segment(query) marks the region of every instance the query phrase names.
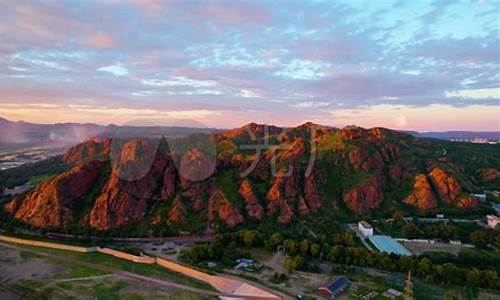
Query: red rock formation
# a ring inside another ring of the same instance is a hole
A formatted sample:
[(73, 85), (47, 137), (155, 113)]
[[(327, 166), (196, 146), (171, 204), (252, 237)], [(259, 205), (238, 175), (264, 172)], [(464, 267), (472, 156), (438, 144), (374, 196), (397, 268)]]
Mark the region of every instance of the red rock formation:
[(421, 210), (428, 210), (437, 207), (437, 203), (432, 191), (432, 188), (426, 175), (420, 174), (415, 177), (412, 193), (402, 201), (407, 204), (415, 207)]
[(84, 142), (69, 149), (63, 157), (64, 162), (69, 163), (77, 163), (85, 161), (94, 160), (97, 158), (108, 158), (110, 152), (110, 148), (111, 140), (107, 138), (101, 141), (97, 140), (88, 140)]
[[(159, 188), (160, 184), (159, 180), (162, 176), (166, 163), (165, 158), (160, 155), (157, 155), (148, 173), (138, 180), (130, 181), (126, 179), (122, 179), (114, 169), (111, 177), (96, 200), (89, 216), (89, 225), (99, 230), (106, 230), (119, 227), (134, 221), (138, 221), (144, 217), (148, 209), (148, 204), (152, 199), (155, 191)], [(134, 155), (125, 153), (121, 157), (124, 164), (130, 163), (135, 164), (135, 161), (128, 159)], [(126, 147), (123, 151), (135, 151), (136, 147)], [(120, 167), (126, 169), (127, 165)]]
[(258, 201), (258, 198), (249, 180), (244, 178), (240, 185), (239, 192), (241, 196), (242, 196), (246, 203), (246, 208), (248, 216), (258, 219), (262, 219), (264, 212), (264, 210)]
[(267, 209), (268, 209), (268, 214), (272, 215), (278, 211), (280, 214), (277, 220), (281, 223), (288, 223), (292, 220), (293, 216), (293, 210), (289, 203), (287, 202), (286, 197), (287, 193), (282, 190), (287, 187), (289, 191), (288, 194), (292, 193), (290, 192), (291, 188), (285, 184), (285, 177), (276, 177), (273, 184), (267, 194), (265, 198), (269, 201)]
[(355, 170), (361, 170), (365, 172), (375, 171), (378, 175), (382, 173), (384, 167), (384, 163), (381, 155), (377, 152), (371, 155), (370, 156), (365, 149), (360, 147), (356, 147), (349, 152), (349, 160), (353, 166)]
[(398, 184), (400, 184), (402, 180), (403, 176), (401, 168), (399, 165), (393, 165), (389, 167), (389, 175), (391, 179), (392, 180)]
[(309, 209), (307, 204), (304, 198), (302, 197), (300, 197), (298, 203), (298, 210), (300, 215), (305, 215), (309, 214)]
[(43, 228), (58, 227), (73, 221), (73, 209), (77, 204), (78, 201), (84, 201), (82, 199), (92, 186), (99, 173), (106, 162), (102, 161), (93, 161), (78, 165), (70, 170), (59, 175), (48, 182), (42, 184), (31, 192), (23, 199), (16, 199), (12, 201), (5, 206), (6, 211), (14, 215), (14, 217), (20, 221), (34, 226)]
[(478, 206), (479, 206), (480, 203), (479, 203), (478, 199), (470, 195), (461, 195), (460, 197), (459, 195), (457, 206), (460, 208), (465, 208), (463, 209), (470, 208), (474, 208)]
[(429, 174), (430, 179), (438, 193), (440, 199), (451, 205), (455, 204), (458, 197), (461, 194), (462, 190), (455, 177), (448, 174), (443, 170), (439, 168), (435, 167)]
[(178, 171), (181, 176), (192, 181), (197, 181), (202, 180), (209, 177), (214, 173), (216, 164), (216, 157), (209, 155), (198, 149), (190, 149), (182, 156), (178, 167)]
[(243, 217), (227, 198), (226, 196), (219, 188), (215, 187), (212, 191), (210, 197), (208, 201), (208, 215), (209, 221), (215, 220), (216, 216), (227, 224), (231, 227), (233, 227), (243, 222)]
[(383, 200), (383, 195), (381, 189), (380, 183), (377, 177), (371, 177), (364, 182), (360, 185), (351, 189), (343, 194), (343, 199), (347, 206), (353, 211), (357, 213), (365, 213), (369, 211), (379, 207)]
[(487, 183), (492, 182), (498, 179), (500, 179), (500, 171), (497, 170), (493, 168), (483, 168), (485, 169), (481, 169), (477, 170), (476, 175), (480, 178), (482, 182)]
[(325, 178), (324, 174), (319, 172), (316, 167), (309, 177), (305, 177), (304, 190), (304, 198), (307, 205), (312, 211), (317, 211), (322, 205), (323, 200), (322, 191), (319, 189), (325, 184)]
[(175, 194), (177, 182), (177, 174), (175, 166), (171, 160), (168, 160), (166, 166), (165, 170), (163, 173), (163, 182), (161, 190), (161, 197), (163, 200), (167, 200)]
[(357, 126), (346, 126), (339, 131), (340, 134), (345, 140), (350, 141), (354, 140), (358, 138), (365, 137), (367, 136), (368, 130)]
[(184, 222), (186, 219), (185, 213), (185, 209), (180, 196), (177, 196), (174, 200), (171, 208), (168, 214), (167, 218), (167, 222), (169, 225), (178, 224)]

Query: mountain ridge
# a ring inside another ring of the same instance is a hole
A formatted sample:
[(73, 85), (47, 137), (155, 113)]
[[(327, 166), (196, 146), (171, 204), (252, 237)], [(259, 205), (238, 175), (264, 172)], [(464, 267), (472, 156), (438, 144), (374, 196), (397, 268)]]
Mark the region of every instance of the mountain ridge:
[[(63, 158), (65, 163), (75, 166), (25, 195), (17, 197), (4, 206), (5, 210), (21, 222), (37, 227), (51, 228), (71, 225), (105, 231), (140, 223), (149, 228), (165, 227), (174, 232), (203, 230), (209, 227), (214, 228), (235, 227), (250, 221), (259, 222), (265, 219), (274, 219), (283, 225), (314, 214), (322, 214), (329, 210), (340, 210), (361, 216), (375, 213), (380, 210), (388, 213), (397, 209), (425, 212), (447, 208), (460, 210), (478, 207), (480, 203), (469, 193), (479, 191), (484, 184), (500, 186), (498, 145), (465, 145), (435, 140), (422, 139), (403, 132), (382, 128), (367, 129), (356, 126), (348, 126), (341, 129), (321, 126), (311, 134), (312, 124), (290, 128), (269, 127), (263, 124), (250, 123), (240, 128), (213, 134), (217, 150), (215, 154), (195, 144), (200, 136), (179, 138), (182, 143), (192, 143), (193, 148), (181, 153), (170, 149), (169, 141), (134, 138), (125, 139), (113, 157), (113, 139), (107, 138), (100, 141), (90, 140), (71, 148)], [(64, 183), (67, 176), (76, 177), (75, 182), (88, 180), (88, 175), (78, 170), (99, 160), (103, 170), (109, 170), (99, 176), (93, 172), (92, 184), (87, 185), (87, 190), (78, 192), (81, 197), (67, 199)], [(57, 224), (46, 224), (43, 210), (39, 210), (40, 203), (49, 204), (64, 215)], [(210, 170), (210, 158), (215, 160), (214, 173), (200, 181), (192, 181), (185, 176)], [(257, 151), (242, 149), (241, 145), (263, 145), (268, 141), (280, 147), (262, 149), (260, 159), (253, 163), (257, 158)], [(122, 177), (120, 172), (145, 173), (142, 177), (132, 181)], [(87, 212), (78, 218), (77, 207)], [(308, 171), (311, 157), (316, 157), (312, 168)], [(256, 132), (253, 137), (247, 133), (248, 129)], [(250, 167), (254, 167), (246, 176), (242, 176)], [(448, 148), (448, 154), (443, 153), (442, 148)], [(291, 171), (290, 176), (283, 176)]]

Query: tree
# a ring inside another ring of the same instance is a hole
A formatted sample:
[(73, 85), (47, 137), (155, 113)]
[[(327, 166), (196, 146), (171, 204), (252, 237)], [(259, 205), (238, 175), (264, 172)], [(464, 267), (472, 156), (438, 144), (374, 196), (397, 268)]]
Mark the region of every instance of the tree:
[(268, 250), (275, 251), (278, 246), (283, 243), (283, 238), (281, 234), (279, 233), (275, 233), (271, 235), (271, 236), (265, 243), (265, 245)]
[(474, 269), (468, 272), (467, 277), (467, 282), (469, 286), (479, 286), (481, 282), (481, 277), (482, 275), (480, 271), (474, 268)]
[(297, 246), (294, 240), (288, 239), (283, 242), (286, 253), (291, 256), (295, 255), (297, 252)]
[(300, 255), (305, 256), (306, 256), (309, 250), (309, 243), (307, 239), (304, 239), (304, 240), (300, 242), (299, 247), (299, 251)]
[(395, 221), (402, 221), (404, 217), (404, 216), (403, 212), (402, 212), (398, 210), (394, 212), (392, 216)]
[(256, 232), (252, 230), (245, 230), (243, 233), (243, 240), (244, 244), (248, 247), (251, 247), (253, 244), (256, 236)]
[(290, 273), (297, 269), (297, 264), (294, 258), (292, 257), (287, 257), (285, 261), (285, 267), (288, 271)]
[(320, 246), (317, 244), (312, 244), (310, 247), (310, 252), (311, 256), (315, 257), (319, 257), (318, 256), (320, 252)]
[(432, 267), (432, 262), (427, 258), (422, 258), (419, 263), (418, 266), (418, 273), (421, 277), (425, 277), (427, 275), (431, 273)]
[(500, 235), (496, 235), (498, 236), (495, 236), (494, 240), (494, 244), (497, 249), (500, 249)]
[(488, 241), (486, 233), (485, 234), (484, 230), (478, 229), (480, 230), (473, 231), (470, 235), (470, 239), (473, 244), (477, 247), (482, 248), (486, 247), (488, 245)]
[(406, 238), (413, 238), (415, 235), (417, 229), (415, 225), (410, 223), (409, 224), (405, 224), (402, 228), (402, 230)]

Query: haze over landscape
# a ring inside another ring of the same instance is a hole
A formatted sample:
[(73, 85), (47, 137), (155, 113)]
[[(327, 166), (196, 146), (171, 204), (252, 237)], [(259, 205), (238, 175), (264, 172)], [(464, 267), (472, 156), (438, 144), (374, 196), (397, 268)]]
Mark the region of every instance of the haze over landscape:
[(394, 299), (403, 300), (500, 299), (500, 1), (415, 1), (107, 0), (62, 0), (14, 1), (0, 0), (0, 299), (197, 299), (245, 300)]

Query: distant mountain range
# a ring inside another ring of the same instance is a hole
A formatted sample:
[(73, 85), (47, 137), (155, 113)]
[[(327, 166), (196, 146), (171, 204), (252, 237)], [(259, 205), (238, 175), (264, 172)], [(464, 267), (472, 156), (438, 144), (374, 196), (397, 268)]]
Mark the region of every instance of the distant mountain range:
[[(48, 147), (55, 146), (74, 145), (79, 143), (90, 137), (96, 136), (135, 135), (145, 135), (149, 136), (160, 135), (166, 135), (170, 137), (175, 137), (188, 135), (197, 132), (217, 132), (222, 130), (213, 128), (201, 128), (177, 126), (119, 126), (111, 124), (106, 126), (89, 123), (70, 123), (40, 124), (21, 121), (14, 122), (0, 117), (0, 149), (10, 148), (14, 149), (20, 147), (44, 146)], [(473, 131), (421, 132), (409, 131), (413, 136), (450, 140), (472, 141), (477, 140), (500, 141), (500, 131), (489, 131), (485, 132)]]
[(80, 143), (90, 137), (101, 136), (131, 135), (164, 136), (175, 137), (188, 135), (197, 132), (213, 132), (217, 129), (209, 128), (202, 128), (175, 126), (119, 126), (111, 124), (106, 126), (89, 123), (70, 123), (40, 124), (21, 121), (15, 122), (0, 117), (0, 150), (11, 149), (13, 150), (24, 147), (41, 146), (47, 147), (58, 146), (70, 146)]

